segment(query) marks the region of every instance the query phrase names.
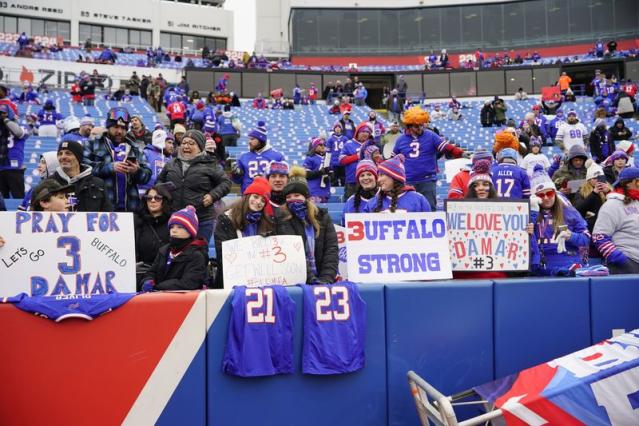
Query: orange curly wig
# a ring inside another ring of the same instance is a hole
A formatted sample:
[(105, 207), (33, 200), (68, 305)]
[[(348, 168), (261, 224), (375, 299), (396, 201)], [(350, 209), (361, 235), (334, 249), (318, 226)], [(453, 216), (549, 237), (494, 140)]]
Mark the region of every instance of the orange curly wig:
[(504, 131), (496, 133), (494, 141), (493, 150), (495, 154), (505, 148), (511, 148), (515, 150), (515, 151), (519, 151), (519, 142), (517, 137), (510, 132)]
[(429, 113), (417, 106), (408, 109), (404, 114), (402, 120), (405, 125), (414, 125), (412, 124), (422, 125), (428, 123), (430, 119)]

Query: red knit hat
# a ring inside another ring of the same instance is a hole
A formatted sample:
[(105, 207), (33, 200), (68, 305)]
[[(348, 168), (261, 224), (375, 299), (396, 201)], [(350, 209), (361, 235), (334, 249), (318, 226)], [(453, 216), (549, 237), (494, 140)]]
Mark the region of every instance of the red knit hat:
[(244, 190), (243, 195), (247, 195), (254, 194), (261, 196), (265, 198), (265, 202), (264, 213), (270, 216), (273, 216), (273, 211), (270, 202), (271, 189), (270, 185), (266, 179), (258, 175), (249, 186)]

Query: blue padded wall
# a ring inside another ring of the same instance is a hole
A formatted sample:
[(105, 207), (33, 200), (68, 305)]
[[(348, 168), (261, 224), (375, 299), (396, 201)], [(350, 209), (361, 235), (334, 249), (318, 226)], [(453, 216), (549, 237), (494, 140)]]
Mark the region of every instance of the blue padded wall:
[[(445, 394), (461, 391), (493, 380), (493, 325), (492, 282), (487, 281), (467, 282), (418, 283), (386, 285), (388, 375), (388, 397), (389, 425), (414, 425), (419, 424), (414, 403), (409, 391), (406, 376), (407, 371), (413, 370)], [(480, 414), (472, 410), (471, 415)]]
[(224, 375), (221, 368), (230, 310), (229, 298), (209, 330), (207, 338), (208, 352), (208, 369), (207, 373), (208, 425), (215, 426), (252, 425), (302, 425), (309, 426), (344, 425), (381, 426), (387, 424), (386, 400), (386, 351), (384, 293), (382, 285), (362, 285), (359, 292), (367, 304), (366, 368), (352, 374), (328, 376), (310, 376), (301, 374), (302, 310), (301, 288), (297, 287), (287, 288), (297, 305), (294, 336), (294, 347), (296, 370), (295, 374), (258, 378), (240, 378)]
[(613, 329), (624, 329), (628, 331), (639, 328), (639, 275), (626, 275), (625, 276), (595, 277), (591, 278), (591, 314), (592, 340), (593, 344), (610, 337)]
[(536, 279), (496, 281), (494, 290), (495, 374), (496, 378), (502, 377), (591, 345), (590, 320), (589, 279), (585, 278), (562, 279)]

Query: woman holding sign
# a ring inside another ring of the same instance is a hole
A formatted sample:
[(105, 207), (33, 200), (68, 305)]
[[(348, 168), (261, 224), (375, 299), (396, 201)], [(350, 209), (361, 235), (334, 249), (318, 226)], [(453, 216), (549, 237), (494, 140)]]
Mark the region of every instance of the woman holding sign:
[(307, 264), (307, 284), (321, 284), (334, 283), (338, 272), (338, 247), (336, 233), (331, 219), (326, 209), (319, 209), (310, 199), (310, 193), (305, 176), (305, 170), (298, 166), (291, 167), (289, 182), (283, 192), (286, 198), (286, 203), (278, 212), (278, 235), (300, 235), (304, 242)]
[(394, 157), (381, 163), (378, 168), (379, 177), (378, 182), (380, 190), (374, 198), (369, 201), (365, 212), (431, 212), (430, 205), (424, 196), (414, 190), (415, 188), (406, 184), (406, 174), (404, 166), (404, 158), (403, 154), (399, 154)]
[(356, 177), (357, 183), (355, 192), (346, 202), (343, 209), (342, 222), (344, 222), (344, 215), (347, 213), (363, 213), (367, 207), (368, 202), (375, 196), (377, 189), (378, 170), (376, 164), (371, 159), (359, 160), (356, 170)]
[(222, 242), (234, 239), (259, 235), (266, 236), (274, 232), (272, 207), (269, 199), (271, 192), (269, 183), (265, 178), (258, 176), (253, 181), (244, 191), (242, 198), (223, 214), (219, 216), (215, 230), (214, 237), (217, 261), (217, 269), (214, 288), (223, 288)]
[(543, 276), (565, 276), (573, 274), (587, 256), (590, 238), (586, 223), (577, 210), (573, 207), (558, 194), (556, 187), (541, 165), (536, 165), (531, 182), (531, 189), (534, 195), (530, 197), (531, 211), (531, 221), (535, 226), (531, 247), (531, 274)]

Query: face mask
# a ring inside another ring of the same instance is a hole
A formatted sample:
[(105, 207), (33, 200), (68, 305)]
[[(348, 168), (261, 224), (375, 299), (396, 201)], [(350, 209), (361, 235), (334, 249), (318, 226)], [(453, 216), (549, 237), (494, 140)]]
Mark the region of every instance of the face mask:
[(307, 206), (305, 202), (296, 200), (295, 201), (287, 202), (287, 205), (289, 209), (298, 219), (302, 220), (306, 220), (307, 216)]

